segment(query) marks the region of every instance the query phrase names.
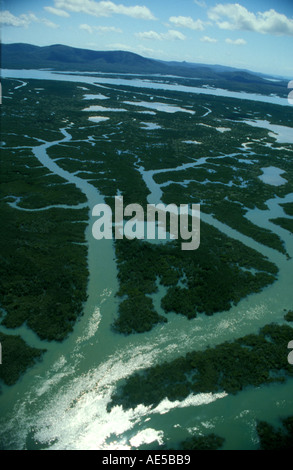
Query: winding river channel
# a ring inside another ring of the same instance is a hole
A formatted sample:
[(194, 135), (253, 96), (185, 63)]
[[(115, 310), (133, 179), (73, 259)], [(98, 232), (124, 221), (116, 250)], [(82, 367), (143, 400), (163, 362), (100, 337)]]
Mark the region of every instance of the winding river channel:
[[(126, 337), (112, 333), (110, 328), (117, 311), (117, 299), (114, 295), (118, 289), (114, 248), (111, 240), (96, 241), (92, 235), (93, 218), (90, 211), (97, 203), (103, 203), (103, 196), (87, 181), (62, 169), (48, 155), (47, 150), (52, 146), (68, 142), (72, 139), (69, 126), (60, 130), (62, 137), (54, 142), (39, 142), (32, 150), (41, 165), (65, 180), (76, 185), (86, 197), (89, 210), (89, 220), (87, 231), (89, 277), (88, 298), (83, 315), (76, 325), (70, 337), (61, 343), (42, 342), (24, 326), (13, 331), (0, 327), (0, 331), (12, 334), (20, 334), (29, 345), (48, 349), (41, 362), (32, 369), (13, 387), (3, 387), (3, 393), (0, 397), (1, 416), (0, 436), (6, 439), (11, 449), (124, 449), (136, 449), (143, 444), (158, 443), (172, 444), (180, 441), (191, 432), (204, 433), (215, 432), (226, 439), (224, 449), (256, 449), (258, 444), (255, 428), (255, 420), (262, 419), (277, 425), (279, 416), (287, 416), (293, 413), (293, 378), (285, 383), (247, 389), (234, 396), (225, 393), (192, 395), (182, 402), (163, 401), (155, 409), (141, 405), (125, 412), (120, 406), (107, 411), (111, 395), (121, 380), (140, 369), (178, 357), (194, 349), (199, 350), (258, 331), (260, 327), (273, 322), (283, 322), (284, 310), (292, 310), (293, 302), (292, 280), (293, 264), (293, 238), (290, 233), (274, 225), (274, 230), (285, 242), (289, 258), (254, 241), (203, 213), (201, 218), (230, 236), (261, 252), (277, 265), (280, 271), (277, 282), (260, 293), (251, 295), (229, 311), (211, 317), (201, 316), (191, 321), (182, 316), (169, 314), (170, 321), (145, 334)], [(248, 211), (247, 218), (261, 227), (272, 228), (269, 218), (283, 216), (282, 202), (293, 202), (293, 193), (282, 200), (277, 198), (269, 201), (267, 211)], [(150, 193), (149, 202), (160, 194), (160, 188), (153, 180), (154, 173), (139, 168)], [(101, 82), (96, 78), (75, 76), (73, 80), (85, 83)], [(161, 290), (153, 299), (162, 314), (160, 307)], [(21, 79), (31, 78), (21, 71), (12, 71)]]

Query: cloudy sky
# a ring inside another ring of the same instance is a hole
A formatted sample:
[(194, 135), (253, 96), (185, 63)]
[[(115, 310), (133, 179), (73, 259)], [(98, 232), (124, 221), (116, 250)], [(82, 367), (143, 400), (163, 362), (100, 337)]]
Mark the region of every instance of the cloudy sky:
[(125, 50), (162, 60), (173, 60), (228, 65), (276, 75), (282, 75), (293, 79), (293, 0), (239, 0), (239, 3), (209, 0), (82, 0), (0, 0), (1, 10), (1, 39), (3, 43), (23, 42), (41, 46), (55, 44), (64, 44), (75, 47), (99, 50)]

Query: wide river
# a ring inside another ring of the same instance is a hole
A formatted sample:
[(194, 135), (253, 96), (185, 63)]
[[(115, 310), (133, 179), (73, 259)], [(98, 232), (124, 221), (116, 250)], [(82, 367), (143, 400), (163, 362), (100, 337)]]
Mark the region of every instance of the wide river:
[[(43, 360), (32, 369), (13, 387), (3, 387), (3, 393), (0, 397), (1, 416), (0, 425), (0, 441), (5, 440), (8, 449), (136, 449), (143, 444), (165, 443), (168, 447), (186, 438), (189, 432), (200, 434), (215, 432), (226, 439), (224, 449), (256, 449), (258, 444), (255, 428), (256, 420), (265, 420), (278, 425), (278, 417), (293, 414), (293, 378), (285, 383), (246, 389), (234, 396), (225, 393), (192, 395), (182, 402), (163, 401), (155, 409), (143, 406), (126, 411), (117, 406), (107, 413), (107, 405), (120, 380), (145, 367), (173, 359), (194, 349), (199, 350), (258, 331), (260, 327), (272, 322), (283, 322), (284, 309), (292, 309), (293, 301), (292, 280), (293, 260), (261, 245), (218, 222), (208, 215), (202, 214), (202, 219), (214, 225), (225, 233), (260, 251), (276, 264), (280, 271), (278, 281), (258, 294), (251, 295), (229, 311), (210, 317), (202, 316), (190, 322), (184, 317), (170, 314), (170, 321), (166, 324), (158, 326), (149, 333), (127, 337), (114, 334), (110, 327), (117, 311), (117, 273), (112, 242), (107, 240), (96, 242), (91, 231), (93, 221), (90, 215), (87, 231), (89, 274), (88, 298), (83, 315), (68, 339), (61, 343), (43, 343), (25, 326), (11, 332), (0, 326), (0, 331), (12, 334), (20, 334), (29, 345), (48, 349)], [(103, 196), (88, 182), (61, 169), (47, 154), (47, 149), (54, 144), (71, 141), (70, 126), (61, 130), (63, 137), (56, 142), (40, 142), (32, 149), (41, 164), (55, 174), (76, 185), (85, 194), (89, 208), (103, 201)], [(250, 211), (247, 217), (261, 227), (272, 228), (285, 241), (288, 254), (293, 257), (293, 237), (286, 231), (270, 223), (268, 219), (284, 215), (280, 203), (293, 201), (293, 193), (283, 200), (275, 199), (269, 201), (267, 211)], [(94, 77), (59, 75), (42, 71), (4, 71), (1, 76), (21, 79), (36, 78), (64, 80), (73, 80), (81, 83), (114, 84), (113, 79)], [(141, 172), (150, 192), (149, 201), (160, 192), (150, 173), (141, 168)], [(125, 80), (117, 79), (116, 84), (159, 88), (164, 85), (140, 80)], [(161, 291), (153, 299), (159, 311)], [(171, 89), (191, 92), (190, 87), (176, 87)], [(201, 93), (203, 89), (194, 89), (194, 93)], [(243, 94), (237, 94), (239, 98), (243, 99)]]

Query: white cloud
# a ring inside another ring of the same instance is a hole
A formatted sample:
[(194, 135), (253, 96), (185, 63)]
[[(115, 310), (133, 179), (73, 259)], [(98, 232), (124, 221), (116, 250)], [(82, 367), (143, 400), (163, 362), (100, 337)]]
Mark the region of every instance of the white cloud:
[(46, 26), (51, 28), (56, 29), (60, 27), (60, 26), (45, 18), (44, 18), (39, 21), (43, 23), (46, 25)]
[(229, 38), (228, 38), (224, 41), (228, 44), (235, 45), (246, 45), (247, 43), (244, 39), (238, 38), (240, 39), (233, 40)]
[(55, 0), (55, 7), (59, 9), (77, 13), (84, 13), (95, 16), (100, 17), (108, 17), (117, 14), (125, 15), (131, 17), (138, 19), (152, 20), (156, 19), (150, 10), (145, 6), (125, 6), (121, 4), (118, 5), (110, 1), (101, 1), (97, 2), (93, 0)]
[(205, 1), (195, 0), (194, 1), (194, 3), (198, 6), (202, 8), (206, 8), (207, 6)]
[(200, 41), (202, 42), (213, 43), (217, 43), (218, 41), (217, 39), (209, 37), (210, 36), (205, 36), (201, 38)]
[(142, 32), (134, 34), (137, 35), (135, 36), (141, 39), (162, 40), (162, 35), (154, 31), (150, 31), (148, 32)]
[(160, 40), (158, 41), (165, 40), (185, 40), (186, 38), (187, 37), (180, 32), (175, 30), (170, 30), (166, 33), (158, 33), (154, 31), (142, 32), (134, 34), (139, 38), (141, 39)]
[(97, 26), (95, 29), (99, 32), (103, 33), (104, 32), (109, 32), (122, 33), (123, 31), (119, 28), (112, 26)]
[(31, 23), (42, 23), (51, 28), (57, 28), (60, 26), (56, 24), (45, 18), (38, 18), (35, 14), (31, 13), (27, 14), (22, 14), (18, 17), (14, 15), (7, 10), (4, 11), (0, 13), (0, 24), (7, 26), (18, 27), (23, 27), (27, 28)]
[(31, 14), (27, 15), (23, 14), (18, 17), (17, 17), (12, 14), (7, 10), (6, 10), (0, 13), (0, 23), (3, 25), (17, 27), (27, 27), (31, 22), (36, 20), (36, 19), (35, 15)]
[(93, 34), (94, 31), (92, 26), (91, 26), (87, 24), (81, 24), (79, 27), (79, 29), (86, 31), (91, 34)]
[(186, 38), (186, 36), (180, 32), (175, 30), (169, 30), (168, 33), (164, 34), (163, 35), (163, 39), (170, 39), (181, 40), (185, 40)]
[(122, 33), (123, 31), (119, 28), (111, 26), (91, 26), (87, 24), (81, 24), (79, 27), (79, 29), (84, 30), (92, 34), (95, 32), (100, 33), (100, 34), (103, 33), (111, 32), (116, 33)]
[(237, 2), (236, 4), (219, 4), (209, 10), (208, 15), (210, 19), (216, 22), (220, 29), (235, 30), (239, 30), (252, 31), (264, 34), (285, 35), (293, 36), (293, 19), (290, 19), (283, 14), (278, 13), (273, 9), (255, 14), (249, 11)]
[(49, 13), (62, 17), (70, 17), (69, 13), (61, 9), (54, 8), (54, 7), (47, 6), (43, 8)]
[(202, 31), (205, 29), (203, 21), (199, 19), (195, 21), (190, 17), (186, 17), (182, 16), (174, 17), (174, 16), (169, 18), (169, 21), (178, 27), (183, 27), (188, 28), (194, 30), (198, 30)]

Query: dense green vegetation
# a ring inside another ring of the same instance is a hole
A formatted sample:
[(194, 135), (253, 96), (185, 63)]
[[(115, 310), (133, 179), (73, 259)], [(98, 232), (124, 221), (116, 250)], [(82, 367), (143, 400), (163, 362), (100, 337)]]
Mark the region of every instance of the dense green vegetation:
[[(211, 316), (215, 313), (228, 310), (243, 298), (252, 293), (257, 292), (276, 280), (277, 268), (260, 254), (238, 242), (227, 237), (214, 228), (202, 222), (201, 227), (201, 245), (198, 250), (187, 252), (180, 249), (180, 241), (157, 245), (137, 240), (130, 241), (126, 240), (116, 241), (116, 255), (119, 272), (118, 276), (120, 287), (118, 294), (122, 299), (119, 308), (119, 316), (114, 325), (114, 329), (122, 333), (142, 332), (147, 331), (154, 325), (167, 319), (157, 314), (152, 307), (152, 302), (148, 295), (158, 291), (157, 280), (168, 289), (162, 300), (162, 306), (166, 313), (173, 312), (187, 316), (189, 319), (194, 318), (201, 312)], [(252, 269), (257, 270), (253, 275)]]
[[(35, 332), (41, 339), (58, 340), (64, 339), (72, 329), (76, 320), (82, 313), (86, 295), (88, 274), (87, 269), (87, 249), (85, 245), (85, 229), (88, 218), (88, 209), (74, 209), (75, 205), (86, 202), (85, 196), (72, 184), (68, 184), (61, 178), (49, 172), (46, 168), (42, 167), (32, 152), (31, 146), (39, 145), (36, 138), (53, 137), (50, 131), (54, 121), (42, 120), (40, 114), (34, 122), (24, 119), (32, 109), (38, 114), (38, 108), (32, 95), (27, 101), (5, 100), (1, 121), (2, 138), (5, 144), (2, 148), (0, 194), (1, 225), (0, 268), (0, 284), (1, 306), (4, 312), (1, 323), (8, 328), (14, 328), (25, 324)], [(44, 94), (46, 102), (53, 99), (52, 108), (41, 108), (41, 113), (48, 114), (54, 109), (56, 118), (59, 112), (61, 120), (61, 106), (56, 106), (57, 100), (50, 93), (50, 85)], [(69, 104), (73, 96), (70, 91), (62, 83), (57, 93)], [(4, 92), (8, 94), (9, 86), (5, 80)], [(10, 88), (19, 83), (14, 81), (9, 82)], [(31, 93), (38, 93), (32, 85)], [(29, 89), (25, 94), (30, 96)], [(61, 206), (66, 205), (67, 209)]]
[(282, 206), (286, 214), (290, 216), (293, 216), (293, 203), (285, 203), (287, 204), (283, 204)]
[[(201, 203), (203, 211), (263, 244), (285, 253), (286, 248), (278, 236), (249, 222), (245, 216), (248, 209), (267, 210), (266, 201), (276, 196), (283, 197), (292, 191), (292, 145), (286, 144), (281, 153), (277, 151), (280, 146), (265, 129), (256, 129), (241, 122), (246, 119), (269, 119), (274, 124), (293, 126), (293, 110), (267, 104), (235, 99), (169, 91), (153, 91), (126, 86), (110, 85), (106, 88), (90, 85), (52, 81), (26, 80), (27, 85), (15, 90), (18, 80), (3, 80), (3, 102), (1, 124), (2, 142), (0, 205), (2, 223), (0, 255), (2, 324), (10, 328), (25, 324), (43, 339), (62, 340), (69, 334), (83, 310), (88, 280), (85, 226), (88, 219), (88, 209), (55, 208), (44, 210), (47, 206), (64, 204), (71, 207), (87, 201), (81, 192), (41, 166), (31, 148), (42, 143), (39, 138), (50, 142), (63, 138), (60, 129), (67, 128), (72, 136), (72, 141), (50, 147), (48, 154), (60, 167), (85, 179), (95, 186), (112, 206), (115, 194), (122, 194), (126, 203), (139, 203), (145, 208), (149, 192), (140, 170), (174, 169), (183, 164), (196, 162), (203, 157), (208, 158), (202, 165), (183, 171), (171, 171), (154, 175), (157, 184), (174, 183), (162, 187), (164, 203)], [(178, 244), (154, 245), (144, 242), (122, 240), (115, 244), (117, 260), (120, 304), (113, 329), (124, 334), (147, 332), (159, 323), (168, 321), (168, 311), (194, 318), (202, 312), (208, 315), (227, 310), (248, 295), (258, 292), (275, 281), (278, 273), (277, 268), (260, 254), (225, 236), (212, 227), (202, 223), (202, 242), (199, 250), (190, 253), (182, 252)], [(229, 343), (207, 351), (204, 356), (196, 352), (153, 375), (150, 371), (149, 383), (137, 378), (127, 404), (142, 400), (151, 404), (165, 395), (171, 399), (182, 398), (192, 392), (223, 389), (234, 394), (245, 386), (271, 382), (270, 370), (276, 373), (279, 365), (287, 373), (279, 343), (267, 340), (268, 333), (245, 338), (246, 344)], [(268, 161), (284, 170), (287, 184), (278, 188), (264, 184), (259, 178)], [(140, 114), (147, 111), (139, 101), (156, 102), (182, 107), (195, 113), (178, 112), (173, 114), (158, 111), (154, 114)], [(97, 124), (89, 121), (88, 117), (94, 114), (83, 111), (88, 105), (100, 105), (121, 110), (117, 112), (99, 111), (110, 120)], [(154, 307), (152, 295), (157, 292), (159, 283), (167, 290), (161, 301), (165, 315), (160, 315)], [(108, 100), (83, 101), (84, 93), (102, 93)], [(145, 131), (141, 123), (146, 121), (161, 126), (157, 131)], [(291, 205), (285, 204), (285, 213), (290, 215)], [(220, 126), (231, 129), (223, 133), (216, 129)], [(282, 339), (288, 332), (276, 330)], [(200, 145), (189, 145), (187, 141), (199, 141)], [(248, 366), (242, 370), (239, 365), (248, 361)], [(137, 105), (129, 105), (124, 101), (136, 101)], [(264, 363), (259, 360), (269, 355), (269, 360)], [(141, 397), (140, 383), (145, 390)], [(195, 441), (187, 445), (202, 445)], [(253, 85), (246, 81), (247, 90)], [(18, 368), (16, 358), (13, 367)]]
[[(266, 210), (265, 202), (275, 195), (283, 196), (285, 186), (276, 190), (260, 181), (258, 177), (261, 173), (262, 160), (259, 156), (259, 162), (252, 165), (237, 161), (237, 158), (220, 158), (218, 164), (215, 163), (216, 158), (210, 159), (205, 168), (199, 167), (182, 171), (168, 172), (155, 175), (155, 180), (159, 185), (169, 181), (174, 183), (162, 187), (164, 193), (163, 200), (165, 204), (177, 203), (184, 198), (188, 201), (196, 195), (197, 200), (201, 202), (203, 212), (214, 215), (216, 219), (226, 224), (260, 243), (285, 253), (286, 251), (283, 243), (277, 235), (271, 231), (257, 226), (251, 222), (245, 217), (248, 210), (256, 208)], [(292, 185), (287, 184), (286, 193), (293, 190)], [(286, 221), (286, 228), (291, 223)], [(181, 181), (187, 181), (182, 185)], [(290, 172), (292, 177), (292, 169)]]
[[(66, 185), (66, 193), (60, 178), (51, 175), (38, 165), (29, 148), (10, 150), (9, 146), (21, 145), (28, 147), (36, 143), (35, 138), (53, 140), (61, 135), (55, 130), (74, 122), (70, 129), (72, 141), (49, 148), (48, 153), (61, 167), (86, 179), (103, 193), (108, 204), (113, 205), (113, 196), (119, 193), (123, 195), (125, 204), (136, 202), (146, 206), (148, 190), (138, 170), (140, 166), (146, 169), (175, 168), (179, 165), (193, 162), (204, 156), (210, 157), (204, 165), (183, 171), (167, 172), (155, 175), (155, 181), (161, 184), (171, 179), (175, 183), (162, 188), (165, 203), (201, 202), (202, 210), (260, 242), (285, 253), (285, 247), (277, 235), (248, 221), (245, 216), (247, 208), (266, 209), (265, 201), (275, 195), (282, 196), (290, 190), (291, 183), (278, 188), (263, 184), (258, 178), (265, 160), (275, 161), (274, 143), (265, 129), (256, 129), (241, 122), (254, 116), (262, 119), (271, 111), (275, 123), (284, 124), (284, 118), (279, 107), (264, 103), (242, 102), (240, 108), (235, 107), (235, 99), (159, 90), (157, 101), (182, 107), (195, 111), (195, 116), (184, 112), (172, 114), (161, 112), (143, 117), (139, 113), (146, 110), (138, 102), (137, 106), (129, 106), (124, 102), (130, 99), (137, 100), (137, 90), (126, 86), (110, 86), (99, 90), (108, 98), (102, 104), (107, 107), (122, 110), (111, 114), (110, 120), (96, 125), (88, 121), (89, 113), (82, 111), (89, 104), (82, 100), (84, 92), (77, 84), (49, 81), (29, 80), (26, 86), (13, 92), (20, 101), (5, 99), (3, 127), (7, 149), (4, 153), (5, 178), (1, 189), (7, 204), (17, 201), (17, 206), (25, 208), (41, 208), (46, 205), (66, 203), (75, 204), (85, 201), (84, 196), (72, 185)], [(274, 281), (278, 270), (256, 253), (222, 235), (211, 227), (203, 225), (202, 242), (199, 250), (189, 256), (180, 250), (177, 245), (161, 247), (142, 243), (117, 242), (116, 247), (121, 299), (118, 316), (114, 326), (116, 330), (125, 333), (148, 331), (156, 324), (168, 320), (155, 311), (150, 295), (157, 291), (157, 280), (168, 289), (162, 301), (162, 306), (166, 313), (172, 311), (194, 318), (198, 313), (204, 312), (209, 315), (225, 310), (250, 293), (257, 292)], [(147, 132), (140, 127), (141, 119), (160, 124), (161, 129), (155, 132)], [(287, 178), (292, 174), (285, 150), (282, 159)], [(82, 241), (83, 224), (75, 224), (76, 241)], [(139, 99), (151, 102), (148, 89), (140, 89)], [(221, 119), (230, 130), (223, 133), (216, 129)], [(241, 146), (248, 138), (253, 144), (253, 153)], [(18, 123), (18, 135), (8, 132), (16, 118)], [(31, 113), (35, 119), (33, 127), (22, 118)], [(200, 141), (201, 145), (189, 145), (184, 142), (191, 139)], [(86, 85), (87, 92), (97, 93), (96, 86)], [(74, 245), (82, 257), (85, 252), (83, 247)], [(269, 141), (271, 147), (263, 146), (260, 139)], [(19, 82), (5, 81), (5, 88)], [(85, 213), (78, 211), (81, 221), (86, 219)], [(290, 112), (286, 116), (286, 125), (291, 123)], [(101, 105), (101, 100), (92, 100), (90, 104)], [(82, 291), (86, 284), (80, 279)], [(79, 281), (76, 271), (74, 284)], [(181, 185), (187, 179), (190, 183)], [(40, 94), (38, 87), (44, 88)], [(254, 163), (248, 164), (251, 157)]]
[(284, 317), (287, 322), (293, 322), (293, 311), (289, 311), (285, 316), (286, 317)]
[[(266, 119), (269, 113), (272, 124), (292, 125), (293, 115), (291, 108), (286, 109), (286, 120), (281, 106), (242, 100), (240, 109), (234, 105), (239, 103), (235, 99), (159, 90), (156, 98), (159, 102), (183, 107), (195, 111), (195, 116), (183, 112), (171, 114), (157, 111), (155, 116), (140, 114), (145, 107), (125, 105), (125, 100), (138, 101), (137, 90), (130, 87), (109, 85), (106, 90), (87, 85), (88, 92), (102, 92), (108, 99), (102, 102), (102, 106), (120, 108), (122, 112), (108, 113), (104, 111), (101, 115), (110, 116), (109, 121), (97, 124), (87, 121), (90, 114), (82, 111), (89, 103), (82, 100), (83, 93), (75, 84), (49, 81), (30, 80), (26, 92), (21, 88), (14, 94), (27, 97), (16, 110), (14, 100), (5, 100), (4, 113), (5, 117), (4, 128), (11, 129), (16, 115), (19, 119), (20, 138), (9, 134), (5, 139), (8, 145), (14, 141), (29, 145), (29, 139), (22, 136), (30, 134), (30, 124), (23, 119), (28, 113), (36, 118), (31, 132), (36, 138), (56, 139), (56, 129), (73, 121), (75, 125), (70, 129), (73, 137), (72, 141), (49, 149), (50, 156), (58, 161), (59, 166), (71, 172), (82, 171), (79, 176), (88, 180), (106, 196), (106, 202), (112, 205), (112, 198), (118, 191), (125, 197), (125, 203), (135, 202), (145, 204), (148, 191), (137, 169), (140, 165), (146, 169), (175, 168), (181, 164), (194, 162), (203, 157), (209, 157), (206, 163), (197, 168), (155, 175), (155, 181), (161, 184), (170, 180), (176, 183), (163, 188), (163, 202), (201, 202), (203, 211), (214, 214), (216, 218), (260, 242), (284, 253), (286, 249), (279, 237), (268, 230), (253, 225), (245, 216), (247, 210), (256, 207), (262, 210), (266, 209), (265, 202), (276, 195), (282, 197), (292, 190), (292, 166), (290, 162), (292, 145), (286, 145), (286, 150), (281, 153), (274, 151), (279, 147), (266, 129), (252, 128), (241, 121), (248, 119)], [(288, 182), (285, 186), (275, 187), (260, 182), (261, 168), (269, 162), (285, 170)], [(161, 125), (161, 130), (148, 132), (141, 128), (141, 120)], [(148, 89), (140, 89), (139, 99), (151, 103)], [(232, 130), (223, 133), (216, 130), (220, 125)], [(200, 145), (185, 144), (191, 140), (199, 141)], [(91, 100), (90, 104), (101, 105), (101, 100)], [(45, 90), (40, 93), (35, 90), (45, 84)], [(248, 141), (248, 148), (242, 147)], [(182, 186), (185, 180), (191, 181)], [(34, 105), (37, 98), (39, 105)], [(90, 132), (92, 141), (88, 140)]]
[[(72, 137), (71, 141), (50, 147), (48, 154), (62, 168), (88, 181), (104, 195), (107, 203), (113, 206), (113, 196), (123, 194), (125, 203), (139, 203), (145, 208), (149, 191), (142, 177), (144, 170), (169, 170), (154, 175), (154, 180), (162, 189), (164, 203), (201, 203), (201, 210), (264, 245), (286, 254), (286, 247), (279, 236), (250, 222), (246, 216), (249, 209), (267, 210), (266, 200), (277, 197), (283, 198), (293, 191), (292, 144), (279, 143), (265, 130), (246, 125), (245, 120), (269, 120), (273, 124), (293, 127), (293, 109), (269, 104), (221, 97), (159, 90), (139, 89), (129, 86), (110, 85), (106, 88), (82, 83), (30, 80), (17, 90), (18, 80), (3, 80), (3, 100), (1, 124), (2, 145), (0, 199), (1, 222), (0, 271), (0, 320), (8, 329), (26, 325), (42, 339), (60, 341), (67, 337), (82, 312), (87, 296), (88, 271), (85, 232), (89, 209), (77, 206), (86, 203), (86, 198), (75, 186), (52, 174), (35, 157), (31, 148), (42, 144), (42, 139), (51, 142), (63, 138), (60, 129), (66, 128)], [(267, 287), (277, 280), (278, 268), (264, 256), (223, 234), (212, 226), (201, 223), (201, 247), (193, 252), (183, 252), (179, 245), (181, 241), (159, 245), (136, 240), (115, 242), (119, 286), (117, 314), (113, 326), (115, 331), (125, 334), (148, 332), (156, 325), (170, 321), (171, 311), (191, 319), (202, 314), (210, 315), (228, 310), (242, 299)], [(293, 330), (289, 324), (280, 325), (272, 324), (262, 328), (258, 334), (252, 334), (158, 365), (127, 378), (112, 398), (112, 404), (130, 408), (140, 404), (155, 406), (166, 397), (171, 401), (184, 399), (191, 394), (225, 391), (233, 395), (247, 388), (276, 382), (283, 383), (293, 375), (293, 368), (288, 363), (288, 344), (293, 338)], [(0, 380), (11, 386), (45, 351), (29, 347), (20, 337), (0, 334), (4, 361), (0, 368)], [(269, 424), (257, 423), (262, 448), (292, 448), (292, 418), (288, 418), (281, 429), (273, 429)], [(181, 449), (191, 450), (222, 448), (224, 440), (212, 434), (205, 436), (192, 436), (179, 445)], [(275, 85), (252, 82), (249, 76), (231, 77), (217, 83), (232, 89), (251, 90), (257, 86), (259, 92), (276, 89)], [(273, 165), (285, 171), (286, 184), (277, 187), (261, 182), (262, 168)], [(178, 112), (173, 114), (160, 111), (150, 114), (140, 101), (178, 106), (195, 113)], [(115, 112), (97, 111), (110, 119), (99, 124), (88, 121), (89, 116), (98, 114), (83, 111), (88, 105), (120, 109)], [(292, 219), (280, 217), (272, 221), (292, 232)], [(153, 297), (161, 287), (163, 312), (156, 311)], [(101, 93), (108, 99), (84, 101), (84, 94)], [(198, 163), (201, 158), (207, 159), (198, 166), (179, 171), (172, 171), (183, 164)], [(141, 124), (145, 122), (161, 126), (157, 131), (146, 131)], [(293, 216), (293, 204), (282, 204), (287, 216)], [(26, 442), (28, 446), (43, 446), (33, 441), (33, 432)], [(291, 322), (293, 313), (288, 311), (284, 320)], [(195, 83), (187, 79), (181, 82), (188, 86)]]
[(257, 430), (260, 441), (260, 450), (293, 450), (293, 416), (290, 416), (281, 420), (281, 427), (277, 428), (266, 422), (262, 421), (258, 422), (257, 426)]
[(77, 204), (86, 202), (85, 196), (72, 184), (67, 184), (64, 187), (64, 180), (56, 175), (51, 173), (43, 167), (39, 167), (39, 163), (30, 150), (13, 150), (2, 148), (1, 155), (0, 172), (1, 170), (0, 197), (7, 203), (13, 203), (17, 201), (17, 207), (25, 209), (41, 209), (53, 205), (66, 205), (73, 206)]
[(287, 360), (287, 346), (293, 335), (293, 328), (286, 325), (270, 324), (260, 330), (259, 334), (251, 334), (233, 341), (224, 343), (204, 351), (195, 351), (189, 353), (184, 357), (149, 368), (126, 379), (123, 385), (112, 397), (112, 406), (121, 405), (126, 409), (134, 407), (142, 403), (148, 406), (157, 406), (165, 397), (171, 401), (182, 400), (191, 394), (225, 391), (230, 394), (235, 394), (249, 386), (258, 386), (275, 382), (284, 382), (288, 376), (293, 376), (293, 370)]
[[(60, 145), (49, 148), (48, 154), (54, 159), (58, 158), (58, 165), (71, 172), (81, 170), (78, 176), (89, 181), (94, 186), (105, 196), (106, 203), (113, 207), (113, 197), (119, 192), (124, 198), (124, 204), (127, 205), (134, 202), (145, 206), (145, 204), (148, 193), (146, 186), (142, 181), (139, 173), (135, 167), (136, 157), (130, 153), (130, 155), (118, 152), (114, 145), (106, 141), (102, 145), (102, 150), (97, 151), (95, 148), (84, 143), (80, 143), (77, 148), (76, 143), (70, 143), (65, 146)], [(70, 160), (66, 157), (70, 156)]]
[(272, 219), (271, 222), (273, 222), (275, 224), (280, 226), (286, 230), (292, 233), (293, 235), (293, 219), (283, 218), (278, 218), (276, 219)]
[(41, 339), (56, 340), (62, 340), (70, 332), (77, 317), (81, 315), (83, 304), (86, 299), (87, 275), (87, 248), (78, 242), (84, 242), (85, 223), (80, 223), (86, 216), (88, 211), (53, 209), (40, 212), (25, 212), (11, 208), (5, 203), (0, 203), (2, 223), (1, 238), (0, 292), (1, 296), (1, 305), (5, 312), (2, 324), (9, 328), (14, 328), (26, 323)]
[(7, 385), (14, 385), (28, 367), (32, 366), (41, 356), (46, 351), (29, 347), (19, 336), (7, 335), (0, 332), (0, 341), (2, 348), (2, 363), (0, 366), (0, 381), (3, 381)]
[(155, 324), (165, 322), (168, 320), (157, 313), (152, 305), (152, 300), (141, 293), (138, 288), (136, 291), (134, 287), (128, 299), (124, 300), (119, 307), (119, 318), (115, 321), (114, 328), (117, 331), (125, 334), (149, 332)]

